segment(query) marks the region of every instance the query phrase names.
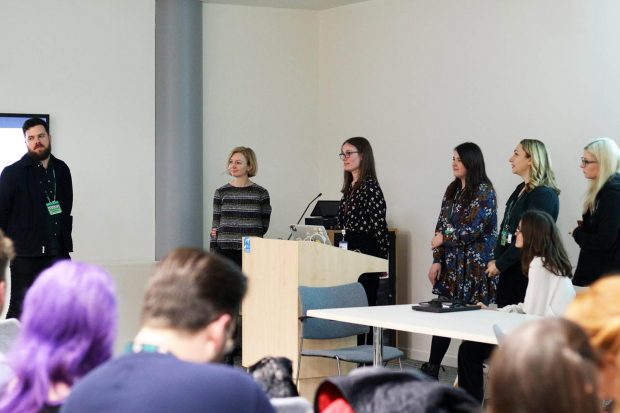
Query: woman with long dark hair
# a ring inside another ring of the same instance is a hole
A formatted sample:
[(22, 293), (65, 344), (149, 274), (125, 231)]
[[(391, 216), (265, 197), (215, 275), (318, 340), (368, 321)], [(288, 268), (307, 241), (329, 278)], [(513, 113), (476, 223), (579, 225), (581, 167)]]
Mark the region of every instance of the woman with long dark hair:
[(575, 296), (575, 291), (571, 283), (572, 267), (560, 237), (559, 232), (552, 217), (546, 212), (538, 210), (529, 210), (524, 213), (517, 228), (515, 246), (521, 250), (521, 267), (523, 272), (527, 274), (528, 284), (523, 302), (502, 307), (499, 311), (523, 313), (540, 316), (562, 316), (568, 306)]
[[(452, 168), (454, 179), (446, 189), (431, 245), (433, 249), (433, 263), (430, 268), (428, 274), (434, 293), (445, 299), (466, 304), (474, 304), (481, 302), (487, 305), (495, 302), (497, 279), (486, 274), (486, 265), (493, 257), (493, 250), (496, 240), (497, 212), (496, 195), (491, 182), (487, 176), (482, 152), (476, 144), (469, 142), (458, 145), (454, 150), (452, 160)], [(451, 341), (450, 338), (433, 336), (429, 361), (421, 366), (421, 370), (431, 377), (438, 378), (440, 366)]]
[(108, 274), (94, 266), (73, 261), (61, 261), (41, 273), (26, 295), (20, 334), (8, 356), (8, 362), (14, 373), (14, 378), (5, 386), (0, 403), (0, 413), (47, 413), (58, 412), (73, 385), (90, 371), (110, 358), (116, 333), (116, 300), (112, 281)]
[(620, 271), (620, 150), (616, 142), (608, 138), (599, 138), (593, 140), (585, 146), (581, 162), (581, 166), (584, 176), (590, 181), (583, 208), (583, 216), (577, 227), (572, 232), (572, 236), (581, 249), (573, 283), (579, 286), (588, 286), (602, 275), (612, 271)]
[(347, 139), (342, 145), (339, 156), (343, 162), (344, 176), (342, 190), (342, 196), (339, 208), (339, 220), (340, 226), (344, 232), (344, 239), (348, 245), (348, 249), (383, 258), (388, 258), (388, 235), (386, 219), (386, 203), (377, 178), (374, 157), (371, 145), (367, 139), (362, 137), (355, 137)]
[[(371, 145), (365, 137), (354, 137), (346, 140), (341, 147), (340, 157), (343, 163), (344, 176), (342, 190), (342, 196), (339, 207), (339, 223), (347, 249), (382, 258), (388, 258), (388, 232), (386, 220), (386, 203), (377, 178), (374, 157)], [(363, 285), (370, 305), (375, 305), (379, 283), (379, 277), (377, 273), (368, 273), (359, 278), (359, 282)], [(358, 335), (358, 343), (365, 344), (365, 339)]]
[[(503, 220), (501, 222), (494, 252), (494, 258), (487, 266), (487, 273), (492, 276), (499, 276), (497, 291), (497, 305), (501, 308), (508, 305), (524, 302), (528, 279), (522, 268), (520, 250), (515, 246), (517, 226), (524, 212), (534, 209), (545, 211), (556, 221), (559, 211), (559, 189), (556, 183), (550, 157), (543, 142), (535, 139), (523, 139), (515, 148), (509, 160), (513, 174), (518, 175), (522, 180), (507, 201)], [(488, 344), (467, 341), (463, 341), (458, 350), (458, 365), (459, 385), (481, 402), (483, 398), (483, 363), (490, 355), (494, 347)]]

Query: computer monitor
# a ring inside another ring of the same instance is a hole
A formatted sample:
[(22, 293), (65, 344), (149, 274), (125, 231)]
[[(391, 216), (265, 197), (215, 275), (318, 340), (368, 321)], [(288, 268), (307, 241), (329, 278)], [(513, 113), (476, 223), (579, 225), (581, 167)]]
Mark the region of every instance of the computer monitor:
[(313, 217), (337, 217), (339, 212), (339, 207), (340, 201), (336, 200), (318, 200), (310, 215)]
[(49, 114), (34, 114), (0, 113), (0, 171), (5, 167), (19, 160), (27, 151), (25, 144), (22, 128), (23, 124), (27, 119), (35, 117), (43, 119), (49, 125)]

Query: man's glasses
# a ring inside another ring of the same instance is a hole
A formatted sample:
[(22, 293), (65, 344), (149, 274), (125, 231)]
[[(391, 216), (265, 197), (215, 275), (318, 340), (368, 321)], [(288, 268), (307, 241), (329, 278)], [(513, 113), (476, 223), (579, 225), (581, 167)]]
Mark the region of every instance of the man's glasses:
[(581, 157), (580, 160), (580, 164), (583, 166), (588, 166), (590, 164), (598, 163), (597, 161), (593, 160), (588, 160), (583, 157)]
[(350, 158), (352, 154), (355, 154), (360, 152), (358, 151), (345, 151), (347, 152), (343, 152), (339, 153), (339, 158), (343, 160), (347, 158)]

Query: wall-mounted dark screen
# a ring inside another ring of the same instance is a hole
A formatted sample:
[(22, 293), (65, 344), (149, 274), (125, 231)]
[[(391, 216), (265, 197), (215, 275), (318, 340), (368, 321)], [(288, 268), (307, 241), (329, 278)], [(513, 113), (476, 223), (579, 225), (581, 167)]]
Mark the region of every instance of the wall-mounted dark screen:
[(28, 118), (37, 117), (43, 119), (49, 124), (49, 114), (26, 114), (4, 113), (0, 113), (0, 171), (5, 167), (15, 162), (23, 156), (27, 152), (24, 140), (24, 135), (22, 131), (22, 125)]

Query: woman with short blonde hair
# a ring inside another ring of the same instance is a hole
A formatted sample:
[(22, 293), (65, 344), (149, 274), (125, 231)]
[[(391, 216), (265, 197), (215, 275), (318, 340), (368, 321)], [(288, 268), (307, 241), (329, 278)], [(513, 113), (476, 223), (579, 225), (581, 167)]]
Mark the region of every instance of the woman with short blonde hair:
[(240, 268), (242, 264), (242, 240), (243, 236), (263, 237), (269, 227), (271, 211), (270, 196), (266, 189), (250, 180), (250, 178), (256, 175), (258, 169), (256, 155), (250, 147), (239, 146), (232, 149), (228, 157), (227, 172), (231, 177), (231, 181), (215, 191), (213, 201), (213, 217), (210, 238), (210, 250), (233, 260)]

